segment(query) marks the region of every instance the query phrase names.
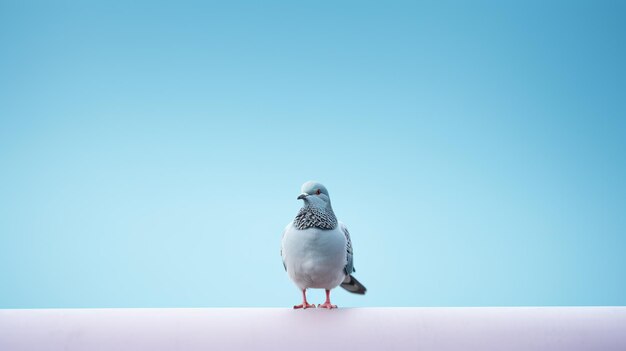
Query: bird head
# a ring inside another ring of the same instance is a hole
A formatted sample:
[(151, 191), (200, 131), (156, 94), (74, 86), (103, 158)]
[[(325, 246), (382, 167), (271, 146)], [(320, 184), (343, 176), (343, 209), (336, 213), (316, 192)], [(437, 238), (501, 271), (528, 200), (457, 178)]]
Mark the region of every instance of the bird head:
[(324, 185), (318, 182), (314, 181), (308, 181), (302, 185), (301, 190), (301, 194), (296, 198), (299, 200), (303, 200), (306, 205), (317, 207), (325, 207), (330, 206), (330, 200), (328, 192)]

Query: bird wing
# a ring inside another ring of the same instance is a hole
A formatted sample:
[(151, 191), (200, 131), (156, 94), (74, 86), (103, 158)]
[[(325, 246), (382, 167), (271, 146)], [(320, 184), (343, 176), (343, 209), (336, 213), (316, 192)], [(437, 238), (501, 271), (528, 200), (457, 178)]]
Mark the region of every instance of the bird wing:
[(344, 224), (340, 222), (339, 224), (341, 229), (345, 236), (346, 240), (346, 264), (344, 268), (344, 272), (348, 275), (355, 271), (353, 264), (353, 253), (351, 241), (349, 232), (347, 228)]

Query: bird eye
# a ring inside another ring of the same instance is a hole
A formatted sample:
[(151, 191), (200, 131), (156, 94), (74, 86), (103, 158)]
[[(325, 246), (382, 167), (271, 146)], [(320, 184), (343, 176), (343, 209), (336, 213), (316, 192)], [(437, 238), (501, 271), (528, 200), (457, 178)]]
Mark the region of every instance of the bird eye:
[(320, 195), (321, 192), (320, 189), (317, 189), (316, 194), (319, 195)]

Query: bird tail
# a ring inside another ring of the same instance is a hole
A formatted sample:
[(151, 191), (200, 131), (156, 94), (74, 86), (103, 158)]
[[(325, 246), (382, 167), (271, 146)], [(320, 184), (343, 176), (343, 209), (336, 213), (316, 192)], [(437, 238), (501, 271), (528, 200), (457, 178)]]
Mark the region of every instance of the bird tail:
[(365, 294), (367, 290), (364, 285), (363, 285), (355, 278), (351, 275), (347, 275), (343, 282), (342, 284), (341, 282), (341, 287), (348, 291), (352, 293), (363, 295)]

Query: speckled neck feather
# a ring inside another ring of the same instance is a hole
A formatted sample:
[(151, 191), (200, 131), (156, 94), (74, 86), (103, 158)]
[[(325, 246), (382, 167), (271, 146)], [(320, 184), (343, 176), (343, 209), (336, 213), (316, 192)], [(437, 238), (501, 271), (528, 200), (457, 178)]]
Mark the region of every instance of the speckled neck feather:
[(328, 230), (336, 228), (338, 222), (332, 209), (329, 205), (327, 208), (322, 208), (305, 205), (296, 216), (294, 220), (294, 225), (297, 229), (302, 230), (309, 228), (316, 228)]

